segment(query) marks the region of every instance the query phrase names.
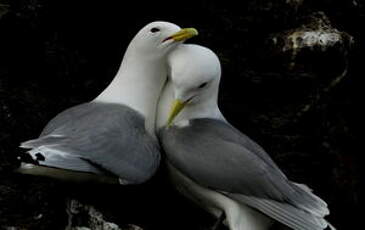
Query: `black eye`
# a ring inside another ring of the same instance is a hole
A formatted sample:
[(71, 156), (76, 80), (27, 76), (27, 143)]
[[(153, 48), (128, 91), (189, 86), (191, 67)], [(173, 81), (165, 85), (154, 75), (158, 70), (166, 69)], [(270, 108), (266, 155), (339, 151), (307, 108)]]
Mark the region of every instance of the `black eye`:
[(150, 31), (150, 32), (155, 33), (160, 31), (160, 29), (156, 27), (153, 27)]
[(203, 88), (209, 83), (206, 82), (204, 83), (203, 83), (197, 87), (200, 89)]

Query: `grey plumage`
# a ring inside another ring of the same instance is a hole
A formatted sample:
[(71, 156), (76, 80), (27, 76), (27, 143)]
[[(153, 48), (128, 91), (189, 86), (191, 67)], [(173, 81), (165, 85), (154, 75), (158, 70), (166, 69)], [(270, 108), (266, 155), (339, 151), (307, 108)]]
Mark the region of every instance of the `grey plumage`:
[(320, 230), (325, 229), (328, 224), (326, 220), (323, 219), (323, 217), (314, 215), (302, 209), (296, 207), (289, 203), (274, 201), (276, 200), (262, 199), (254, 197), (246, 196), (239, 194), (226, 194), (226, 195), (233, 199), (244, 203), (264, 213), (274, 219), (294, 229), (307, 230)]
[(42, 132), (39, 138), (22, 143), (20, 147), (30, 149), (28, 152), (41, 166), (46, 166), (96, 174), (111, 174), (120, 178), (125, 183), (138, 184), (146, 181), (153, 175), (159, 166), (160, 158), (159, 147), (157, 141), (145, 130), (145, 118), (136, 111), (126, 106), (119, 104), (95, 102), (91, 102), (75, 106), (59, 114), (49, 122)]
[(219, 192), (235, 200), (258, 210), (274, 219), (295, 229), (302, 230), (322, 230), (328, 223), (322, 218), (329, 213), (326, 203), (312, 193), (308, 187), (291, 182), (286, 177), (263, 149), (253, 141), (233, 127), (223, 121), (205, 118), (189, 120), (189, 126), (173, 126), (160, 130), (159, 136), (169, 162), (180, 171), (199, 184)]

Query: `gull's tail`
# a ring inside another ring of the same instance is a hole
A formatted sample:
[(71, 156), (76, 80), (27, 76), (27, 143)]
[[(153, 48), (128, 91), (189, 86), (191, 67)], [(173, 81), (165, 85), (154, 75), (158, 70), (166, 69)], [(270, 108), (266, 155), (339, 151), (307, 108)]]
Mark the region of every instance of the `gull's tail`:
[(243, 203), (249, 206), (258, 210), (275, 220), (293, 229), (300, 230), (323, 230), (329, 227), (333, 230), (336, 230), (322, 217), (316, 216), (304, 210), (298, 208), (287, 203), (282, 203), (277, 201), (264, 199), (237, 194), (226, 194), (230, 197), (235, 200)]
[(50, 177), (62, 180), (80, 182), (87, 182), (118, 183), (118, 178), (110, 176), (103, 170), (86, 160), (70, 154), (57, 148), (57, 144), (54, 143), (62, 140), (62, 136), (47, 136), (21, 143), (20, 147), (28, 150), (18, 158), (21, 162), (20, 167), (14, 171), (16, 172), (31, 175)]
[(327, 221), (328, 227), (332, 230), (336, 230), (336, 228)]
[(308, 186), (301, 184), (290, 182), (294, 191), (293, 193), (289, 195), (289, 202), (290, 204), (311, 214), (318, 217), (323, 217), (329, 214), (329, 210), (326, 202), (324, 201), (319, 197), (314, 194)]
[[(65, 170), (69, 170), (85, 172), (97, 174), (101, 174), (105, 173), (87, 161), (83, 159), (76, 156), (72, 155), (61, 149), (59, 149), (57, 145), (53, 144), (45, 144), (47, 141), (42, 138), (40, 138), (38, 143), (38, 139), (25, 142), (21, 144), (20, 148), (31, 148), (26, 153), (31, 159), (31, 164), (39, 165), (45, 167), (49, 167), (61, 169)], [(26, 168), (29, 169), (29, 167)]]

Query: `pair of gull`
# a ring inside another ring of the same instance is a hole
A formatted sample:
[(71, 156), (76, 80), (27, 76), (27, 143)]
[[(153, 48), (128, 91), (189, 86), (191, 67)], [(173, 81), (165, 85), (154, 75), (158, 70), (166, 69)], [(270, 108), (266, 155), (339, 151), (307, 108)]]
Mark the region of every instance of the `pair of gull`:
[(20, 147), (29, 149), (27, 153), (32, 159), (32, 163), (23, 163), (18, 171), (26, 174), (43, 175), (70, 180), (97, 180), (103, 182), (118, 182), (122, 185), (143, 183), (152, 177), (160, 165), (160, 145), (164, 150), (171, 180), (176, 186), (178, 190), (219, 219), (225, 218), (224, 223), (232, 230), (259, 230), (268, 229), (275, 221), (297, 230), (320, 230), (330, 226), (324, 218), (329, 212), (326, 203), (311, 192), (307, 186), (291, 182), (287, 178), (264, 150), (257, 144), (228, 123), (218, 108), (217, 101), (221, 70), (219, 59), (210, 49), (201, 46), (181, 44), (187, 39), (198, 34), (194, 28), (181, 29), (178, 25), (166, 22), (153, 22), (141, 29), (130, 43), (126, 51), (119, 71), (109, 86), (98, 96), (90, 102), (72, 107), (59, 114), (49, 122), (42, 132), (39, 138), (22, 143)]

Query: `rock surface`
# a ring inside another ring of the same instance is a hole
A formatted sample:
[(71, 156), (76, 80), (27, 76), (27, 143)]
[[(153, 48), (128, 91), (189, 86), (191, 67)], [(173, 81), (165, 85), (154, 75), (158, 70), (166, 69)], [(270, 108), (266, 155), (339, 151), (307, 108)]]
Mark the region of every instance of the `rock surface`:
[(140, 27), (153, 20), (171, 21), (183, 26), (193, 26), (199, 29), (200, 35), (191, 41), (212, 48), (222, 60), (223, 75), (220, 99), (221, 108), (228, 120), (263, 146), (292, 180), (308, 184), (315, 192), (328, 202), (331, 210), (330, 220), (339, 230), (358, 229), (361, 218), (360, 204), (365, 197), (360, 183), (364, 180), (361, 170), (362, 163), (360, 143), (361, 105), (361, 79), (364, 75), (363, 58), (365, 51), (365, 2), (358, 0), (249, 0), (238, 3), (221, 2), (217, 3), (201, 0), (163, 7), (152, 2), (143, 7), (138, 2), (124, 5), (122, 0), (103, 3), (99, 1), (41, 0), (0, 0), (0, 229), (29, 229), (33, 230), (64, 229), (70, 222), (66, 211), (68, 198), (75, 199), (83, 204), (76, 226), (92, 229), (90, 225), (90, 210), (97, 210), (98, 216), (118, 229), (130, 229), (131, 225), (140, 226), (145, 230), (178, 229), (202, 230), (214, 225), (214, 219), (175, 193), (166, 181), (163, 170), (148, 184), (140, 187), (123, 188), (119, 186), (77, 185), (41, 178), (18, 175), (11, 172), (17, 165), (16, 156), (20, 151), (17, 147), (20, 142), (37, 136), (48, 120), (67, 107), (93, 99), (110, 81), (116, 72), (127, 44)]

